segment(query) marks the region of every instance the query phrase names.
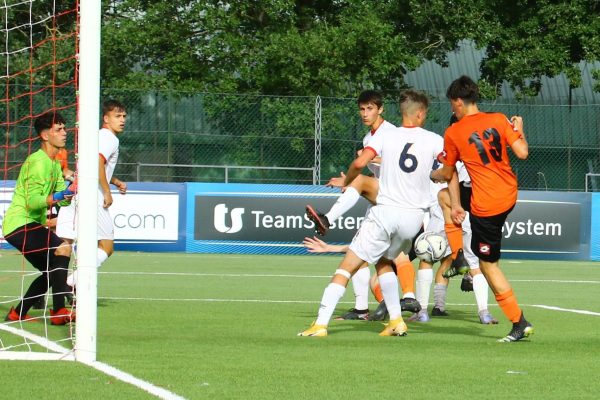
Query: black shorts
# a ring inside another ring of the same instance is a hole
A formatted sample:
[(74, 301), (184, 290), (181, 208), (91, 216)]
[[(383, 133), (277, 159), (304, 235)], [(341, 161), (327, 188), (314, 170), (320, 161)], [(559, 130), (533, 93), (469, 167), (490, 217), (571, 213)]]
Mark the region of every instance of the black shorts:
[(54, 264), (55, 249), (63, 243), (63, 240), (58, 237), (55, 233), (39, 223), (34, 222), (24, 225), (4, 237), (6, 241), (22, 253), (27, 260), (37, 269), (43, 272), (48, 271), (48, 265), (53, 266)]
[(508, 210), (495, 216), (483, 217), (476, 216), (471, 213), (469, 217), (470, 219), (472, 233), (471, 248), (474, 254), (483, 261), (494, 262), (500, 260), (501, 250), (502, 229), (507, 217), (514, 207), (514, 206)]
[(466, 182), (462, 181), (459, 184), (461, 204), (462, 208), (466, 211), (470, 213), (471, 207), (470, 208), (471, 203), (472, 188), (470, 182), (464, 183)]

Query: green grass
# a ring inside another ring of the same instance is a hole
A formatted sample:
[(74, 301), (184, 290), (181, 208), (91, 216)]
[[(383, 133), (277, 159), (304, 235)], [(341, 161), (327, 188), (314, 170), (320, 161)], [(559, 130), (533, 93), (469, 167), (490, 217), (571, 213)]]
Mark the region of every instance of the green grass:
[[(473, 295), (460, 292), (458, 278), (453, 279), (448, 296), (449, 317), (432, 319), (429, 324), (410, 324), (407, 338), (382, 338), (376, 334), (383, 328), (380, 322), (331, 321), (328, 338), (299, 338), (295, 334), (309, 326), (315, 317), (321, 295), (339, 261), (338, 257), (153, 254), (117, 252), (102, 268), (99, 278), (98, 339), (97, 359), (188, 399), (352, 399), (425, 398), (546, 399), (596, 398), (600, 388), (599, 374), (600, 324), (600, 262), (502, 261), (502, 268), (510, 279), (527, 318), (534, 324), (535, 333), (530, 340), (509, 344), (495, 343), (511, 329), (490, 295), (491, 311), (501, 322), (497, 326), (479, 325)], [(0, 361), (2, 398), (87, 399), (146, 399), (154, 396), (83, 365), (71, 362)], [(16, 258), (3, 251), (0, 261), (0, 295), (15, 293), (19, 280), (6, 271), (15, 269)], [(541, 308), (537, 304), (596, 312), (596, 316)], [(351, 288), (338, 307), (338, 314), (353, 305)], [(68, 327), (48, 327), (54, 338), (67, 337)], [(1, 341), (16, 340), (0, 330)], [(0, 313), (5, 314), (11, 304), (1, 303)]]

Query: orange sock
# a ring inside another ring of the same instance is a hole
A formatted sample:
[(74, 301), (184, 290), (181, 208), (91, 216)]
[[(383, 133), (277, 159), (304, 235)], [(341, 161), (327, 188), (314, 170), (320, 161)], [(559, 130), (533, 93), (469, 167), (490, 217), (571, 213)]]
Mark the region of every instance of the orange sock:
[(396, 265), (397, 274), (403, 294), (410, 293), (408, 292), (415, 293), (415, 269), (410, 261), (404, 261), (400, 265)]
[(457, 255), (459, 249), (462, 249), (463, 245), (462, 230), (462, 226), (453, 224), (454, 223), (444, 224), (444, 228), (448, 241), (448, 242), (452, 251), (452, 259), (455, 259)]
[(383, 299), (383, 297), (380, 285), (378, 283), (372, 288), (372, 292), (377, 302), (380, 303)]
[(505, 292), (495, 295), (496, 300), (501, 309), (508, 319), (514, 323), (519, 322), (522, 312), (517, 302), (516, 296), (514, 294), (512, 289)]

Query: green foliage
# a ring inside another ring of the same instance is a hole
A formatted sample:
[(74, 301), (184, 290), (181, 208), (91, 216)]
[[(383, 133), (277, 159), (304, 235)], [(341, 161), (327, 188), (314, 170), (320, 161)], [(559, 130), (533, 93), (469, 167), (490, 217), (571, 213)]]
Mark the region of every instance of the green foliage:
[(505, 79), (522, 97), (538, 94), (542, 75), (552, 77), (564, 73), (573, 88), (582, 85), (578, 62), (600, 60), (599, 18), (600, 4), (594, 0), (560, 1), (556, 0), (526, 1), (456, 0), (450, 3), (444, 0), (388, 0), (375, 2), (366, 0), (344, 0), (336, 2), (287, 0), (252, 1), (182, 0), (158, 1), (133, 0), (104, 1), (103, 27), (103, 86), (164, 89), (170, 87), (181, 90), (289, 95), (353, 96), (365, 88), (376, 88), (392, 93), (404, 87), (403, 73), (417, 68), (424, 60), (434, 60), (442, 64), (447, 62), (446, 55), (464, 40), (472, 40), (487, 53), (481, 65), (482, 80), (487, 83), (485, 94), (494, 97)]

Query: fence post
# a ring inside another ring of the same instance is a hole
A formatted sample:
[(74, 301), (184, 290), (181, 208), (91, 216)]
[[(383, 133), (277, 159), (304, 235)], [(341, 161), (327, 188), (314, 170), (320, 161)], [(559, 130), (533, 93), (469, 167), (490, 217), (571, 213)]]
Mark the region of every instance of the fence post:
[(313, 181), (313, 185), (317, 185), (320, 184), (321, 158), (321, 109), (321, 97), (317, 95), (315, 103), (315, 122), (314, 145), (314, 166)]

